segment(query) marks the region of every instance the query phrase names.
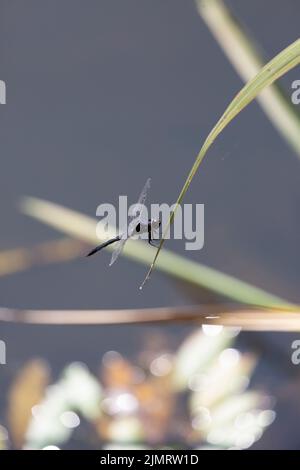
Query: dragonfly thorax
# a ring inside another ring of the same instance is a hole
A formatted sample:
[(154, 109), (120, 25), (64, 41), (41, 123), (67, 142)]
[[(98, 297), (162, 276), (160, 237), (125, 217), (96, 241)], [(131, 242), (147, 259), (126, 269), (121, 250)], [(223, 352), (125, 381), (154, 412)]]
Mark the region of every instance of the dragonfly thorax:
[(160, 225), (161, 225), (161, 221), (156, 219), (149, 219), (148, 222), (143, 223), (141, 222), (138, 223), (135, 228), (132, 234), (133, 235), (147, 233), (150, 231), (152, 231), (151, 232), (156, 230), (159, 229)]
[(158, 230), (161, 224), (161, 221), (158, 219), (151, 219), (150, 224), (151, 222), (151, 229), (154, 230)]

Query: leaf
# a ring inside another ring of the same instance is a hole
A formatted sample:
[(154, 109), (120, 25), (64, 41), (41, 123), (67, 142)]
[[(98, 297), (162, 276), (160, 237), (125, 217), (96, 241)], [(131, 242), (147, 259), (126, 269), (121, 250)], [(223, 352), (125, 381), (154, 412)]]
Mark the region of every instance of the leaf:
[(208, 150), (217, 137), (230, 122), (251, 102), (255, 99), (262, 90), (270, 85), (276, 80), (294, 67), (300, 63), (300, 38), (293, 43), (277, 55), (263, 67), (257, 75), (244, 86), (231, 102), (219, 120), (208, 135), (201, 148), (191, 169), (175, 204), (174, 210), (172, 212), (156, 253), (144, 280), (140, 288), (142, 288), (150, 276), (157, 260), (159, 254), (164, 243), (166, 234), (174, 219), (175, 213), (178, 207), (181, 203), (196, 173)]

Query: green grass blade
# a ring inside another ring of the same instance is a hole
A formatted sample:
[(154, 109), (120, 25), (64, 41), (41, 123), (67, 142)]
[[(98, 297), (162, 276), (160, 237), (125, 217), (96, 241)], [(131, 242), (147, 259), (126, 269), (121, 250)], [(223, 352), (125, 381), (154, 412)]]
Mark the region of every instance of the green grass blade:
[[(168, 250), (164, 250), (156, 265), (159, 270), (175, 278), (206, 289), (240, 303), (266, 308), (293, 308), (292, 304), (287, 301), (233, 277), (175, 254)], [(56, 204), (35, 198), (24, 198), (21, 204), (21, 208), (24, 213), (66, 234), (91, 244), (98, 244), (99, 240), (96, 235), (97, 220)], [(139, 240), (128, 240), (123, 251), (124, 256), (143, 264), (149, 264), (153, 258), (153, 248)], [(103, 232), (103, 239), (116, 232), (113, 227), (109, 227), (107, 232)], [(109, 245), (106, 250), (112, 250)]]
[(221, 117), (211, 131), (204, 142), (189, 173), (175, 205), (174, 211), (172, 212), (156, 253), (141, 287), (142, 288), (147, 280), (149, 279), (165, 240), (165, 236), (174, 219), (176, 209), (181, 203), (190, 185), (192, 180), (196, 173), (208, 150), (217, 137), (230, 122), (251, 102), (255, 99), (262, 90), (270, 85), (275, 81), (294, 67), (300, 63), (300, 38), (277, 55), (263, 67), (257, 75), (244, 86), (231, 102)]
[[(245, 83), (252, 79), (261, 69), (264, 65), (265, 61), (261, 55), (259, 47), (246, 31), (242, 27), (225, 4), (223, 0), (196, 0), (196, 6), (201, 17), (205, 22), (216, 40), (233, 66)], [(300, 158), (300, 115), (297, 106), (293, 105), (289, 96), (285, 94), (283, 90), (278, 83), (273, 83), (257, 97), (258, 102), (271, 122), (277, 130), (293, 149)]]

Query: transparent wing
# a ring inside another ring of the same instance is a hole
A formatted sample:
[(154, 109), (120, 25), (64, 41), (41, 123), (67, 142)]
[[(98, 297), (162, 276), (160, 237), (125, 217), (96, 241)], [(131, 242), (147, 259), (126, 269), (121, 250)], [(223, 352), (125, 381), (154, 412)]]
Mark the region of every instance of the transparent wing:
[(136, 204), (137, 206), (144, 205), (147, 195), (149, 188), (150, 190), (151, 178), (148, 178), (144, 186), (142, 191)]
[(109, 266), (111, 266), (117, 259), (121, 253), (128, 238), (126, 233), (125, 231), (122, 235), (121, 239), (115, 244), (115, 246), (114, 250), (112, 254), (111, 261), (110, 260)]
[(111, 260), (109, 266), (111, 266), (117, 259), (121, 253), (127, 240), (132, 235), (137, 224), (142, 220), (144, 205), (147, 195), (148, 191), (150, 187), (151, 180), (152, 179), (148, 178), (139, 197), (138, 202), (133, 206), (132, 211), (131, 219), (133, 219), (138, 211), (139, 215), (137, 219), (134, 227), (129, 225), (128, 230), (126, 226), (126, 229), (121, 236), (121, 239), (115, 244), (115, 248), (112, 254)]
[[(131, 219), (135, 218), (135, 224), (129, 224), (128, 231), (128, 237), (132, 236), (137, 224), (141, 222), (142, 222), (144, 210), (144, 206), (148, 192), (150, 188), (151, 182), (151, 178), (148, 178), (144, 186), (136, 204), (131, 208)], [(137, 212), (138, 213), (139, 213), (138, 217), (136, 217)]]

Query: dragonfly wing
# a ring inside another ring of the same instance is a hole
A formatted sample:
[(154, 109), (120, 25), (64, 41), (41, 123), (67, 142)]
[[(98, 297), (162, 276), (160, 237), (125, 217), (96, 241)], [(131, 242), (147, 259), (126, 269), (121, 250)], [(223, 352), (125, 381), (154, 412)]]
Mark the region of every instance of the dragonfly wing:
[[(131, 209), (131, 219), (135, 219), (135, 225), (129, 224), (128, 231), (128, 237), (132, 236), (135, 231), (136, 225), (142, 221), (144, 209), (144, 206), (147, 195), (150, 188), (151, 180), (151, 178), (148, 178), (144, 186), (136, 204), (133, 205)], [(137, 212), (138, 213), (138, 217), (136, 217)]]
[(137, 202), (133, 207), (132, 214), (134, 214), (130, 217), (134, 218), (137, 212), (139, 212), (139, 215), (133, 228), (129, 223), (128, 229), (126, 229), (122, 235), (120, 240), (116, 243), (115, 248), (112, 254), (111, 260), (109, 266), (111, 266), (117, 259), (121, 253), (128, 238), (132, 236), (135, 230), (137, 224), (141, 221), (143, 213), (144, 205), (147, 195), (148, 191), (150, 187), (151, 180), (152, 179), (148, 178), (145, 184)]
[(145, 184), (137, 202), (137, 205), (143, 205), (145, 202), (148, 191), (150, 189), (151, 179), (152, 178), (148, 178)]
[(109, 264), (109, 266), (113, 266), (112, 265), (117, 259), (121, 253), (127, 240), (127, 238), (126, 234), (127, 233), (123, 234), (121, 238), (116, 244), (114, 250), (112, 254), (111, 260)]

